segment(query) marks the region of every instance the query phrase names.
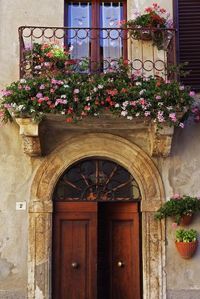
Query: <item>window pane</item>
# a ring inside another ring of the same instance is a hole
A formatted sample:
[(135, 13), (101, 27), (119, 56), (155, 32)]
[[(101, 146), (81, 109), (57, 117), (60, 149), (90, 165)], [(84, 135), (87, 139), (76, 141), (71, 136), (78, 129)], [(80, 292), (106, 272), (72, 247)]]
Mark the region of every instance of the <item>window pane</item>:
[(78, 3), (69, 2), (67, 6), (68, 11), (67, 26), (67, 27), (72, 28), (76, 28), (74, 29), (70, 29), (68, 32), (68, 46), (72, 46), (73, 48), (71, 56), (71, 58), (76, 59), (80, 59), (85, 57), (89, 57), (89, 39), (86, 34), (86, 30), (81, 30), (81, 28), (86, 28), (90, 27), (91, 19), (91, 4), (89, 3), (77, 2)]
[[(116, 60), (123, 56), (122, 49), (122, 40), (120, 36), (120, 32), (121, 31), (113, 29), (115, 30), (108, 30), (110, 31), (103, 30), (101, 35), (102, 37), (100, 41), (101, 48), (101, 52), (103, 57), (104, 63), (104, 68), (108, 67), (106, 65), (106, 61), (111, 62), (112, 60)], [(114, 28), (119, 27), (119, 23), (123, 18), (123, 5), (121, 2), (115, 3), (106, 3), (102, 2), (100, 8), (100, 26), (103, 28)]]

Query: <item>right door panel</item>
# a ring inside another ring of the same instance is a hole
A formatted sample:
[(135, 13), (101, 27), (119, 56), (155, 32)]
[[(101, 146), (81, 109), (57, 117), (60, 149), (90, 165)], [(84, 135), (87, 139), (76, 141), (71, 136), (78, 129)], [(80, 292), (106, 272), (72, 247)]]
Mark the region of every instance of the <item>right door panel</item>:
[(134, 203), (114, 203), (106, 204), (105, 212), (106, 226), (105, 224), (106, 230), (105, 230), (107, 242), (106, 243), (108, 257), (109, 279), (109, 299), (140, 299), (140, 263), (139, 254), (140, 250), (139, 245), (139, 228), (138, 205)]

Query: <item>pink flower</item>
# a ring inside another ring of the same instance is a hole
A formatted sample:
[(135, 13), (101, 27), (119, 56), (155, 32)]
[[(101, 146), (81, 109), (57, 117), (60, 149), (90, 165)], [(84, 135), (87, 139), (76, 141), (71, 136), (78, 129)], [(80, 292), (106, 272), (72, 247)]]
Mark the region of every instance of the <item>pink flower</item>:
[(171, 198), (173, 199), (177, 199), (177, 200), (181, 199), (181, 195), (179, 193), (175, 193)]
[(37, 93), (36, 96), (38, 99), (39, 99), (43, 97), (43, 94), (41, 93)]
[(30, 86), (26, 85), (25, 88), (26, 92), (27, 91), (31, 89)]
[(118, 90), (116, 89), (112, 90), (107, 90), (107, 93), (112, 96), (116, 95), (117, 93), (118, 95)]
[(38, 103), (42, 103), (44, 100), (44, 98), (39, 98), (38, 101)]
[(170, 112), (169, 117), (173, 122), (176, 122), (177, 121), (176, 114), (177, 113), (171, 113)]
[(155, 98), (157, 99), (155, 100), (160, 100), (161, 98), (160, 94), (159, 96), (158, 94)]
[(136, 101), (130, 101), (130, 105), (132, 106), (136, 106), (137, 102), (136, 104)]
[(184, 128), (184, 123), (180, 122), (179, 127)]
[(79, 89), (74, 89), (74, 94), (78, 94), (80, 91)]
[(86, 111), (90, 111), (91, 107), (90, 109), (90, 106), (85, 106), (84, 109)]
[(4, 106), (7, 110), (8, 109), (12, 108), (11, 104), (4, 104)]
[(12, 93), (12, 91), (8, 90), (3, 90), (1, 91), (3, 96), (10, 96)]
[(43, 84), (41, 84), (39, 88), (41, 90), (45, 89), (45, 85)]
[(53, 79), (51, 81), (52, 84), (57, 84), (57, 80)]
[(139, 102), (141, 105), (145, 105), (146, 104), (146, 100), (144, 98), (140, 98), (139, 101)]
[(194, 91), (190, 91), (189, 95), (192, 97), (196, 96), (195, 95), (195, 92)]

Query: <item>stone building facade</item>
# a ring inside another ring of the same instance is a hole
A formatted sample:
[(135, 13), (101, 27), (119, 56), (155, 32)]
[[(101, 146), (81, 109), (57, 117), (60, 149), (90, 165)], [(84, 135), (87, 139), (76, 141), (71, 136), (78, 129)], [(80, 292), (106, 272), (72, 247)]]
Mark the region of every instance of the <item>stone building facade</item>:
[[(105, 117), (97, 121), (89, 120), (70, 127), (60, 121), (47, 119), (40, 125), (42, 156), (32, 157), (23, 152), (23, 147), (32, 148), (33, 139), (25, 138), (19, 134), (19, 126), (16, 122), (2, 126), (0, 130), (0, 188), (1, 192), (0, 213), (0, 298), (33, 299), (51, 299), (51, 268), (52, 254), (51, 250), (52, 236), (52, 217), (53, 207), (52, 198), (55, 186), (59, 178), (66, 169), (76, 162), (86, 158), (98, 157), (109, 159), (123, 166), (136, 180), (139, 186), (142, 197), (140, 209), (141, 218), (142, 250), (141, 248), (143, 278), (142, 289), (143, 299), (196, 299), (200, 297), (199, 267), (198, 262), (200, 255), (199, 248), (192, 260), (182, 260), (175, 249), (174, 234), (170, 220), (161, 223), (154, 220), (153, 216), (156, 209), (174, 193), (200, 195), (199, 184), (200, 144), (199, 139), (200, 125), (191, 121), (187, 122), (184, 129), (176, 128), (174, 132), (167, 132), (155, 139), (149, 124), (139, 124), (110, 119)], [(32, 2), (21, 0), (9, 1), (1, 0), (0, 5), (0, 88), (19, 78), (19, 45), (17, 28), (22, 25), (53, 26), (63, 26), (64, 12), (64, 1), (36, 1)], [(135, 8), (142, 10), (152, 2), (148, 0), (130, 0), (127, 5), (129, 14)], [(152, 153), (152, 142), (165, 151), (172, 150), (168, 157)], [(160, 0), (159, 3), (173, 13), (173, 1)], [(26, 202), (26, 210), (16, 210), (17, 202)], [(198, 232), (200, 222), (197, 215), (192, 225)], [(170, 139), (173, 135), (172, 144)]]

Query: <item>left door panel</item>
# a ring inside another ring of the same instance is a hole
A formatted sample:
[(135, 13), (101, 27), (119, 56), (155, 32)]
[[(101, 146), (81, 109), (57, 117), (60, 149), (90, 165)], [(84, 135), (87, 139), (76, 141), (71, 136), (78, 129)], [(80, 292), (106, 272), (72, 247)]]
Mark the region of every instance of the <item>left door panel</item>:
[(97, 287), (96, 284), (96, 266), (97, 244), (96, 238), (97, 224), (97, 203), (80, 203), (56, 203), (54, 208), (53, 231), (53, 260), (52, 291), (53, 299), (97, 299), (96, 292)]

